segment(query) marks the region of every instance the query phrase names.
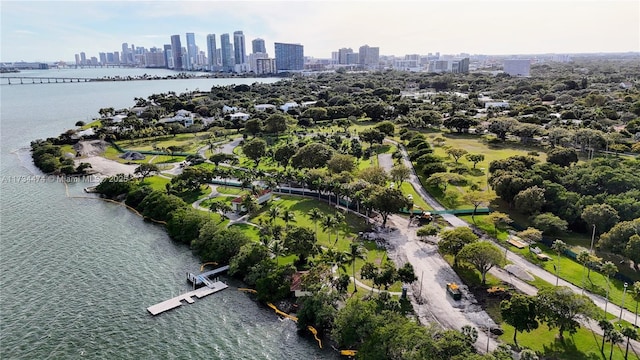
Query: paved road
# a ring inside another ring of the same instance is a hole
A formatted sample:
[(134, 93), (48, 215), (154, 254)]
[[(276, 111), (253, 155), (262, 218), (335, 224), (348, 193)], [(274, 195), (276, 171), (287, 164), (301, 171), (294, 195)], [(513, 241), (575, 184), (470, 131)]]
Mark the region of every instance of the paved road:
[[(416, 232), (419, 227), (409, 225), (408, 219), (395, 215), (389, 215), (388, 224), (396, 230), (387, 232), (381, 232), (377, 234), (389, 243), (388, 256), (395, 262), (398, 267), (407, 262), (411, 262), (418, 280), (412, 284), (411, 300), (422, 324), (436, 323), (445, 328), (456, 329), (460, 330), (463, 326), (468, 325), (479, 329), (478, 340), (475, 344), (478, 351), (485, 352), (487, 348), (487, 341), (491, 352), (497, 347), (498, 343), (493, 335), (488, 338), (486, 333), (482, 329), (497, 327), (495, 323), (476, 301), (471, 292), (467, 290), (458, 276), (438, 252), (437, 245), (419, 241)], [(463, 300), (455, 301), (446, 293), (446, 285), (451, 282), (459, 284), (463, 294)]]
[[(410, 160), (406, 150), (403, 146), (394, 141), (386, 139), (385, 141), (395, 144), (402, 151), (403, 159), (403, 163), (412, 170), (408, 182), (410, 182), (416, 191), (434, 210), (444, 210), (444, 207), (441, 205), (423, 188)], [(529, 262), (518, 254), (511, 252), (495, 242), (505, 253), (508, 261), (516, 265), (530, 273), (552, 284), (555, 284), (556, 276), (542, 268)], [(494, 268), (489, 272), (493, 275), (506, 282), (511, 284), (516, 288), (526, 294), (531, 295), (537, 294), (537, 289), (533, 286), (502, 269)], [(468, 223), (454, 215), (448, 214), (443, 214), (442, 218), (453, 227), (469, 226)], [(606, 301), (605, 297), (587, 292), (586, 293), (600, 309), (604, 310)], [(584, 325), (602, 336), (602, 331), (595, 320), (583, 321)], [(557, 285), (570, 287), (575, 293), (583, 293), (582, 289), (560, 278)], [(620, 306), (610, 303), (607, 306), (607, 312), (616, 316), (620, 316)], [(633, 324), (635, 320), (635, 314), (625, 309), (622, 313), (622, 318), (627, 321)], [(430, 281), (429, 286), (434, 289), (438, 289), (438, 284), (443, 280), (432, 277), (424, 277)], [(640, 353), (640, 343), (636, 341), (630, 341), (630, 352)], [(415, 269), (416, 265), (421, 266), (424, 262), (418, 257), (407, 257)], [(446, 313), (437, 312), (434, 314), (447, 319)], [(391, 217), (395, 222), (399, 222), (398, 217)], [(416, 269), (416, 274), (420, 274)]]

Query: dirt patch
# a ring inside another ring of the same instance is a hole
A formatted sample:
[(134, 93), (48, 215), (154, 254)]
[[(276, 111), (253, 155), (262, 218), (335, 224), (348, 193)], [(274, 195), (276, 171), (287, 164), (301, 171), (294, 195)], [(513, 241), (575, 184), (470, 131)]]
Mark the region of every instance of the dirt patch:
[(103, 140), (91, 140), (87, 141), (80, 141), (74, 145), (74, 150), (81, 156), (98, 156), (104, 153), (110, 145), (109, 143)]

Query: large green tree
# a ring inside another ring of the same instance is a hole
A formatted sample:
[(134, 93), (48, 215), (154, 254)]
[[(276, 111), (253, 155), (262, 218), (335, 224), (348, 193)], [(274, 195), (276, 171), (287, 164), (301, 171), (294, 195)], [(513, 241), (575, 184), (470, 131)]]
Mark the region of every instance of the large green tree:
[(454, 258), (454, 266), (458, 266), (458, 253), (467, 245), (478, 241), (478, 236), (474, 234), (470, 228), (466, 227), (456, 227), (458, 228), (444, 230), (440, 234), (441, 239), (438, 243), (439, 250), (444, 254), (452, 255)]
[(575, 293), (570, 289), (566, 287), (549, 287), (539, 290), (537, 297), (537, 310), (540, 319), (550, 327), (559, 329), (559, 338), (563, 341), (566, 330), (571, 334), (574, 334), (580, 326), (579, 320), (590, 316), (594, 313), (595, 306), (589, 297)]
[(284, 240), (286, 249), (287, 247), (290, 252), (297, 255), (301, 265), (306, 265), (308, 257), (312, 256), (318, 253), (319, 249), (316, 245), (315, 235), (313, 231), (304, 227), (292, 226), (288, 230)]
[(382, 226), (385, 227), (389, 215), (398, 211), (404, 208), (408, 208), (411, 206), (411, 202), (407, 198), (399, 189), (393, 189), (386, 187), (378, 187), (370, 196), (368, 200), (372, 208), (376, 210), (382, 217), (383, 221)]
[(536, 300), (535, 297), (522, 294), (514, 294), (510, 299), (501, 301), (500, 308), (502, 318), (506, 323), (514, 327), (514, 334), (513, 339), (514, 343), (518, 348), (517, 337), (517, 333), (525, 331), (529, 332), (538, 328)]
[(324, 167), (333, 155), (334, 151), (331, 147), (320, 143), (312, 143), (306, 145), (299, 149), (291, 159), (291, 165), (295, 168), (301, 169), (302, 168), (319, 168)]
[(481, 273), (482, 282), (483, 286), (486, 282), (486, 275), (488, 271), (496, 265), (500, 265), (503, 261), (502, 251), (498, 247), (492, 243), (487, 241), (479, 241), (464, 246), (458, 255), (460, 259), (471, 264)]
[(245, 142), (242, 146), (242, 150), (245, 155), (251, 160), (255, 161), (256, 165), (257, 166), (261, 158), (266, 155), (267, 145), (266, 141), (259, 138), (255, 138)]

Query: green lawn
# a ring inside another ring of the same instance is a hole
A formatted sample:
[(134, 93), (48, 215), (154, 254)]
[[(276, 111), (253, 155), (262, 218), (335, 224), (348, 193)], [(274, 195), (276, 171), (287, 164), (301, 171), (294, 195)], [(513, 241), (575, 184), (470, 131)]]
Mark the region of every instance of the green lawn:
[[(576, 334), (571, 335), (566, 331), (564, 335), (565, 339), (563, 344), (556, 338), (558, 333), (558, 329), (549, 329), (546, 325), (542, 324), (539, 328), (529, 333), (525, 332), (519, 333), (517, 335), (518, 344), (522, 347), (529, 348), (538, 352), (542, 353), (544, 357), (550, 359), (583, 360), (589, 360), (604, 359), (600, 351), (600, 347), (602, 343), (603, 338), (588, 329), (580, 328)], [(502, 342), (509, 344), (513, 344), (513, 338), (514, 328), (506, 323), (500, 324), (505, 332), (500, 338)], [(626, 342), (614, 347), (613, 355), (613, 359), (624, 359), (624, 349)], [(610, 343), (605, 343), (604, 352), (608, 358), (611, 347)], [(630, 359), (636, 357), (630, 349)]]
[[(536, 148), (524, 147), (518, 144), (513, 143), (509, 143), (494, 145), (485, 144), (480, 138), (474, 135), (443, 134), (441, 133), (430, 133), (427, 136), (434, 150), (434, 154), (445, 159), (445, 163), (450, 169), (456, 165), (454, 159), (449, 157), (446, 153), (446, 148), (462, 148), (468, 151), (469, 154), (483, 154), (485, 157), (484, 161), (477, 163), (474, 168), (474, 164), (463, 157), (458, 161), (458, 166), (462, 165), (467, 168), (467, 173), (463, 174), (467, 182), (467, 186), (459, 186), (449, 185), (446, 190), (452, 190), (459, 194), (459, 200), (454, 204), (449, 204), (445, 198), (443, 193), (437, 189), (428, 189), (431, 194), (440, 202), (452, 208), (459, 209), (463, 209), (472, 208), (472, 206), (463, 202), (462, 197), (470, 188), (472, 184), (476, 185), (478, 189), (487, 190), (488, 170), (490, 162), (495, 160), (504, 159), (511, 156), (520, 155), (526, 155), (531, 151), (536, 151), (540, 154), (537, 158), (541, 161), (546, 160), (546, 153)], [(437, 137), (444, 137), (446, 140), (443, 146), (434, 146), (433, 139)], [(426, 177), (420, 176), (422, 182), (425, 183)]]
[[(495, 237), (494, 229), (494, 225), (487, 220), (487, 215), (475, 215), (475, 225), (482, 230), (491, 236)], [(501, 241), (506, 241), (509, 235), (507, 229), (509, 228), (498, 228), (497, 239)], [(473, 220), (471, 215), (458, 215), (459, 218), (470, 224), (474, 224), (474, 220)]]
[(258, 242), (260, 239), (259, 233), (259, 229), (258, 227), (246, 224), (234, 224), (229, 227), (232, 228), (236, 228), (241, 230), (252, 240)]
[[(293, 225), (305, 227), (315, 230), (315, 225), (309, 218), (307, 214), (312, 208), (317, 208), (324, 214), (334, 214), (337, 210), (333, 207), (323, 202), (319, 202), (313, 199), (293, 197), (293, 196), (278, 195), (266, 206), (262, 208), (260, 212), (251, 218), (251, 222), (258, 224), (261, 221), (268, 222), (270, 219), (268, 215), (268, 208), (278, 206), (282, 211), (286, 210), (293, 211), (296, 220), (289, 225)], [(318, 222), (318, 243), (323, 246), (334, 246), (341, 251), (348, 251), (350, 244), (350, 239), (355, 237), (358, 232), (366, 230), (368, 226), (362, 218), (352, 214), (346, 214), (346, 223), (341, 226), (339, 240), (335, 243), (336, 236), (333, 230), (331, 234), (331, 239), (329, 239), (329, 235), (322, 227)], [(281, 225), (285, 225), (284, 221), (279, 218), (274, 221)]]
[(166, 184), (170, 183), (171, 180), (157, 175), (156, 175), (145, 178), (144, 183), (148, 185), (154, 190), (162, 191), (166, 190)]
[(134, 150), (151, 151), (157, 149), (167, 148), (171, 146), (180, 146), (184, 147), (184, 152), (195, 153), (200, 147), (205, 146), (211, 137), (211, 133), (207, 132), (201, 132), (196, 134), (186, 133), (159, 137), (128, 140), (119, 141), (118, 144), (121, 148), (129, 150)]
[(424, 200), (415, 190), (412, 184), (407, 182), (403, 182), (400, 188), (402, 192), (406, 195), (412, 195), (414, 204), (424, 210), (433, 210), (432, 207), (427, 204)]

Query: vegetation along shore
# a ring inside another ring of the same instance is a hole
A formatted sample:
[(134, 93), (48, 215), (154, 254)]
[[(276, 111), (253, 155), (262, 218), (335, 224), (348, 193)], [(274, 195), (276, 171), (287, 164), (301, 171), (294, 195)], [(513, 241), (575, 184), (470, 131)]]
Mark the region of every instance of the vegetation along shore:
[(103, 197), (127, 204), (146, 218), (163, 224), (173, 240), (190, 247), (202, 261), (230, 266), (229, 274), (243, 281), (260, 304), (274, 303), (283, 311), (296, 314), (299, 333), (361, 359), (596, 359), (630, 359), (639, 357), (637, 314), (640, 297), (640, 119), (640, 67), (636, 61), (576, 59), (572, 62), (532, 65), (530, 78), (487, 74), (431, 74), (390, 71), (362, 73), (339, 72), (287, 78), (276, 83), (213, 87), (210, 91), (168, 92), (135, 99), (133, 107), (125, 109), (101, 108), (93, 123), (80, 122), (58, 137), (31, 142), (33, 161), (43, 172), (70, 176), (100, 173), (106, 177), (94, 189)]

